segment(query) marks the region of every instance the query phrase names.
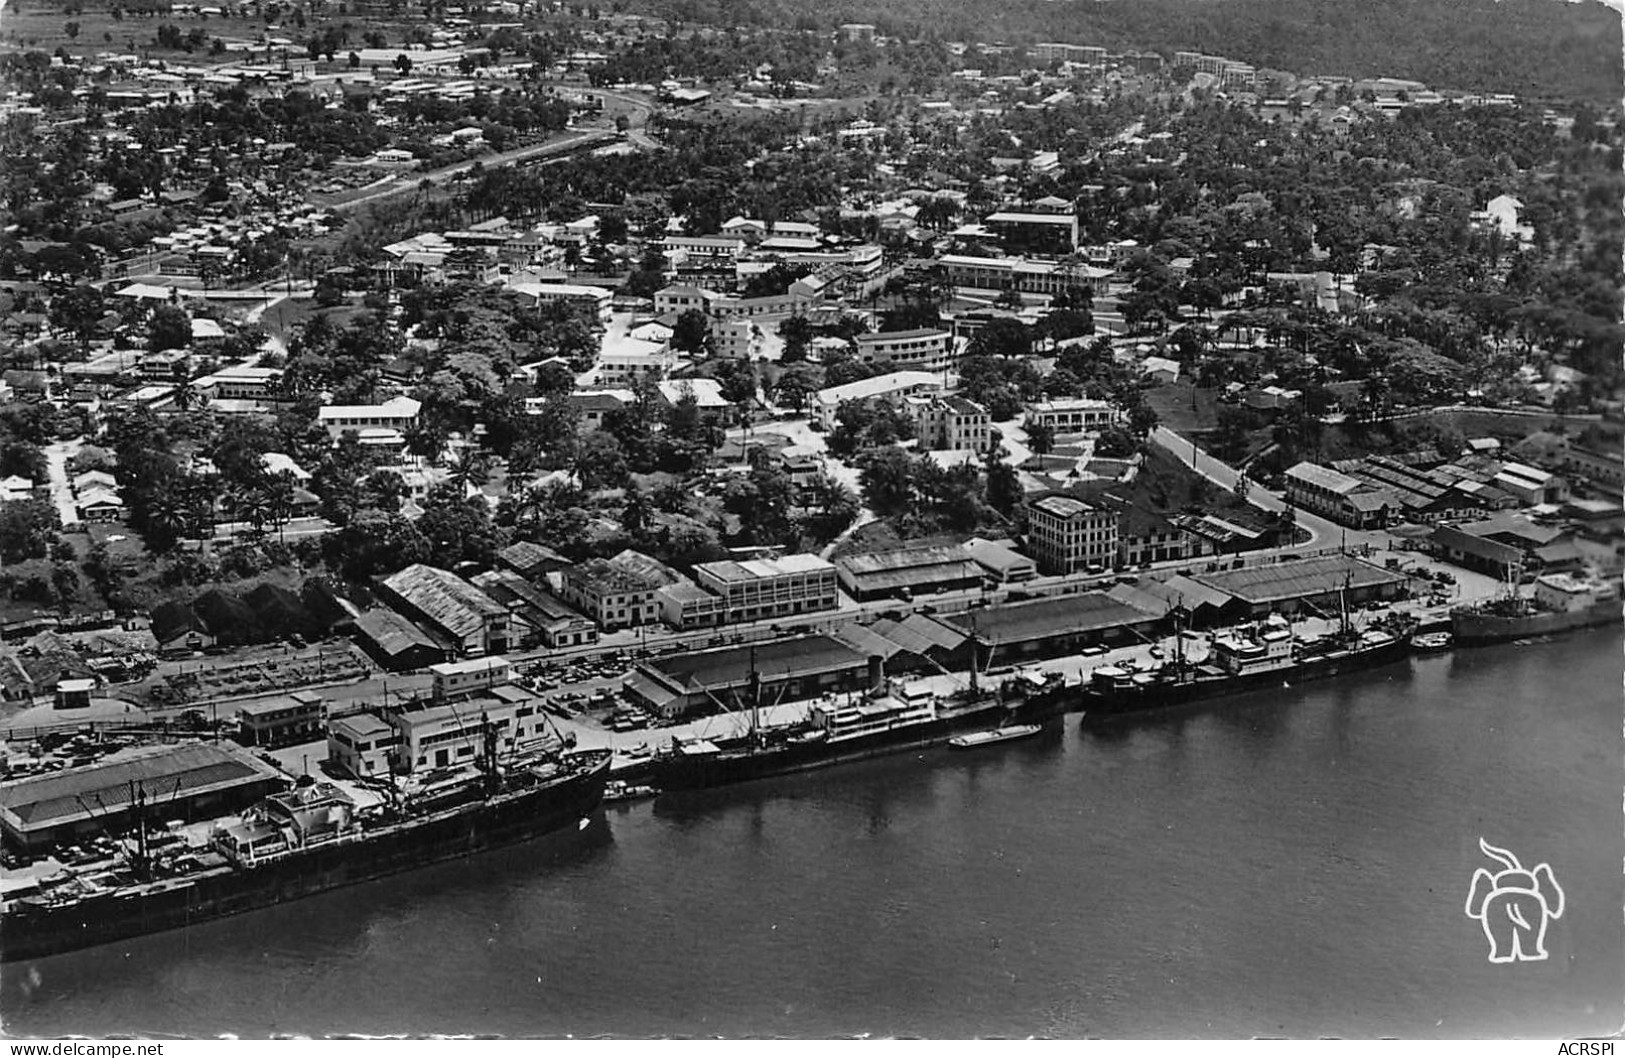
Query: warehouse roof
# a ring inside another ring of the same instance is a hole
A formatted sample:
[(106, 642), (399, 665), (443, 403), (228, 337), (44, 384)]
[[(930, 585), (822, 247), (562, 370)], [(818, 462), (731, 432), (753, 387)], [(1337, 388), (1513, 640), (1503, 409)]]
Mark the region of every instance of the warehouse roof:
[(448, 571), (421, 564), (415, 564), (384, 579), (383, 584), (434, 623), (451, 633), (460, 637), (476, 634), (483, 627), (487, 619), (506, 617), (508, 611), (482, 591)]
[(993, 645), (1040, 640), (1048, 637), (1145, 623), (1159, 617), (1161, 613), (1147, 613), (1114, 599), (1101, 591), (1075, 594), (997, 606), (950, 616), (948, 620), (953, 626), (971, 632), (984, 642)]
[(500, 561), (526, 575), (530, 575), (549, 566), (563, 566), (569, 561), (553, 549), (528, 541), (518, 541), (498, 551), (497, 556)]
[(661, 657), (647, 663), (648, 667), (682, 686), (693, 688), (728, 686), (745, 681), (751, 669), (753, 653), (757, 671), (765, 682), (824, 672), (861, 667), (867, 664), (867, 658), (845, 644), (825, 635), (811, 635), (747, 646), (732, 647)]
[(854, 589), (861, 593), (927, 586), (936, 584), (980, 581), (984, 570), (961, 547), (941, 548), (914, 548), (888, 552), (854, 555), (841, 558), (836, 563), (852, 579)]
[(1256, 605), (1290, 599), (1307, 598), (1329, 594), (1345, 587), (1354, 589), (1403, 582), (1405, 577), (1344, 555), (1331, 555), (1325, 557), (1267, 565), (1199, 576), (1193, 579), (1202, 584)]
[(389, 609), (376, 609), (361, 613), (355, 620), (357, 630), (386, 654), (393, 657), (415, 648), (419, 648), (442, 651), (441, 645), (411, 621)]
[(153, 812), (163, 815), (166, 802), (253, 783), (289, 781), (285, 775), (243, 751), (211, 742), (154, 747), (121, 755), (90, 766), (19, 780), (0, 788), (0, 814), (17, 830), (40, 829), (119, 810), (129, 805), (138, 789)]

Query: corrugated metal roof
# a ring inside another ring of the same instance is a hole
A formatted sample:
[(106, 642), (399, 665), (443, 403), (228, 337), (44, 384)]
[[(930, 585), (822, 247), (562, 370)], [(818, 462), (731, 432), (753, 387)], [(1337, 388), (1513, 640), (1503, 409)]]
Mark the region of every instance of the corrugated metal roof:
[(1306, 598), (1329, 594), (1344, 587), (1359, 588), (1402, 582), (1406, 578), (1344, 555), (1332, 555), (1319, 558), (1280, 563), (1195, 577), (1198, 582), (1253, 604), (1261, 604), (1287, 599)]
[(393, 657), (416, 647), (440, 651), (444, 648), (412, 622), (391, 610), (378, 609), (360, 613), (355, 620), (356, 628), (385, 653)]
[(485, 593), (450, 572), (421, 564), (415, 564), (385, 579), (384, 584), (429, 619), (454, 635), (467, 636), (479, 632), (490, 618), (506, 617), (508, 611)]
[(36, 829), (107, 812), (115, 812), (131, 804), (138, 789), (154, 812), (161, 814), (166, 801), (210, 790), (272, 780), (286, 781), (286, 776), (241, 751), (211, 742), (161, 747), (54, 774), (19, 780), (0, 789), (0, 812), (15, 820), (19, 829)]
[(977, 638), (994, 645), (1028, 641), (1081, 632), (1146, 623), (1161, 614), (1149, 614), (1117, 600), (1102, 592), (1081, 593), (986, 608), (952, 616), (947, 619), (953, 626), (975, 634)]

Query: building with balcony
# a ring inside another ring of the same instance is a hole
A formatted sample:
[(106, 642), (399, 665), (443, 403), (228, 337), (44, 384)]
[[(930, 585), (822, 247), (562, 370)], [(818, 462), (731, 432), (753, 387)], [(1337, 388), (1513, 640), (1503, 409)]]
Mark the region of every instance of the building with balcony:
[(1035, 403), (1026, 406), (1025, 422), (1029, 425), (1039, 423), (1049, 427), (1055, 434), (1095, 433), (1121, 422), (1122, 416), (1121, 410), (1108, 401), (1085, 398), (1074, 398)]
[(861, 363), (876, 365), (891, 370), (943, 371), (952, 366), (953, 339), (950, 332), (934, 328), (926, 328), (906, 331), (863, 334), (855, 337), (856, 359)]
[(1287, 501), (1295, 507), (1315, 513), (1349, 527), (1359, 529), (1384, 527), (1403, 510), (1403, 506), (1393, 492), (1386, 488), (1376, 486), (1334, 469), (1305, 461), (1292, 466), (1284, 475), (1284, 490)]

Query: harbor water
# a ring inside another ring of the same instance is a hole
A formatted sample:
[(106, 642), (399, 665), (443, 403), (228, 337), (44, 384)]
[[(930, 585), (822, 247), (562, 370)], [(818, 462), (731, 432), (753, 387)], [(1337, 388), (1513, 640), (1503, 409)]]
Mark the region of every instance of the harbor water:
[[(1268, 690), (1098, 726), (1066, 725), (1043, 737), (965, 752), (933, 751), (605, 809), (588, 829), (259, 912), (2, 969), (0, 1011), (8, 1035), (406, 1034), (772, 1036), (1569, 1036), (1615, 1032), (1622, 1022), (1621, 641), (1615, 629), (1424, 657), (1338, 680)], [(1475, 871), (1503, 869), (1479, 848), (1480, 838), (1534, 866), (1548, 863), (1566, 899), (1544, 934), (1545, 960), (1492, 963), (1484, 926), (1465, 912)]]

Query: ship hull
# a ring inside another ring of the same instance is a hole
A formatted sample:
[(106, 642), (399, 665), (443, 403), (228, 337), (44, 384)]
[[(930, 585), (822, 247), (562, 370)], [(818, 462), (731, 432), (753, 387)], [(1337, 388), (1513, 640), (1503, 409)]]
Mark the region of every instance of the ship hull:
[(1621, 622), (1622, 618), (1621, 603), (1616, 599), (1601, 600), (1584, 609), (1567, 612), (1544, 612), (1513, 616), (1466, 610), (1452, 612), (1452, 631), (1457, 644), (1481, 644), (1499, 642)]
[(1175, 706), (1267, 687), (1279, 687), (1376, 667), (1401, 660), (1412, 651), (1405, 637), (1396, 637), (1392, 642), (1375, 647), (1330, 653), (1302, 660), (1286, 667), (1247, 674), (1203, 676), (1117, 691), (1084, 688), (1079, 705), (1088, 710), (1088, 722), (1113, 716)]
[(1054, 695), (1030, 698), (1012, 708), (994, 702), (924, 722), (903, 725), (858, 738), (836, 742), (789, 742), (755, 751), (729, 751), (713, 754), (672, 755), (656, 765), (651, 781), (662, 790), (673, 791), (706, 788), (778, 776), (944, 744), (955, 735), (968, 729), (985, 728), (1002, 722), (1031, 723), (1062, 712), (1065, 702)]
[(608, 757), (601, 764), (539, 787), (437, 813), (426, 818), (394, 825), (351, 842), (312, 847), (275, 862), (252, 867), (223, 867), (166, 883), (87, 897), (71, 903), (51, 905), (18, 902), (0, 921), (0, 962), (33, 959), (246, 912), (530, 839), (577, 824), (595, 810), (603, 799)]

